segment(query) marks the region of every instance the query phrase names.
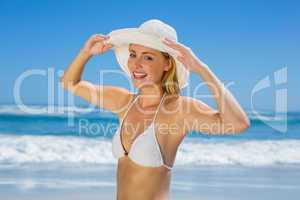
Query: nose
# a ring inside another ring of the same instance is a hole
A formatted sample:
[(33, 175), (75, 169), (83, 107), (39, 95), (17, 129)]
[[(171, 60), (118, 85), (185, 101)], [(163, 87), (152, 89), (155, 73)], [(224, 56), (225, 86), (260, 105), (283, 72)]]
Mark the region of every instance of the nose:
[(142, 57), (137, 57), (135, 60), (135, 67), (138, 68), (142, 68), (142, 59), (141, 61)]

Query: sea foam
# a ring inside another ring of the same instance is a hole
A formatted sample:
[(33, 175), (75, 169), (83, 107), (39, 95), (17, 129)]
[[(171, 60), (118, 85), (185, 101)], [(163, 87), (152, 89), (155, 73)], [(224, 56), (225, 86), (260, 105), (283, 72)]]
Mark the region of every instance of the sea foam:
[[(186, 140), (179, 146), (174, 165), (190, 165), (194, 166), (205, 165), (231, 165), (254, 166), (279, 165), (284, 164), (300, 164), (300, 140), (249, 140), (227, 141), (217, 140), (193, 139), (191, 140)], [(0, 164), (40, 163), (76, 163), (105, 164), (116, 164), (116, 159), (113, 157), (111, 149), (111, 140), (103, 138), (90, 138), (67, 136), (34, 136), (26, 135), (22, 136), (10, 135), (0, 135)]]

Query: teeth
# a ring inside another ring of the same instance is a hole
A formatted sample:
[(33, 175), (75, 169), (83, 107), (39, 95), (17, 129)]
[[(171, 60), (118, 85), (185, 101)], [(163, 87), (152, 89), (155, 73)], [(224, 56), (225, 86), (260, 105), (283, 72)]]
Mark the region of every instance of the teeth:
[(147, 76), (147, 74), (145, 73), (133, 72), (135, 78), (143, 78)]
[(146, 75), (148, 74), (135, 72), (134, 71), (135, 75)]

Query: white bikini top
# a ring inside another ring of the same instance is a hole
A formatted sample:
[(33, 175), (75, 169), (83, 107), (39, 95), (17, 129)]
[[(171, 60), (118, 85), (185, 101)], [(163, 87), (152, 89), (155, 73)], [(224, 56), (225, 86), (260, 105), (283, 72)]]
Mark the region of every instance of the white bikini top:
[(124, 120), (129, 110), (134, 103), (138, 98), (139, 94), (134, 100), (127, 110), (122, 120), (118, 129), (113, 137), (112, 144), (112, 151), (115, 158), (119, 159), (120, 157), (127, 156), (134, 162), (140, 165), (147, 167), (156, 167), (163, 166), (170, 170), (173, 168), (169, 166), (164, 163), (163, 158), (158, 141), (156, 137), (154, 123), (160, 106), (164, 98), (165, 92), (159, 104), (152, 122), (144, 131), (144, 132), (137, 136), (132, 143), (129, 152), (127, 152), (122, 143), (122, 136), (121, 131)]

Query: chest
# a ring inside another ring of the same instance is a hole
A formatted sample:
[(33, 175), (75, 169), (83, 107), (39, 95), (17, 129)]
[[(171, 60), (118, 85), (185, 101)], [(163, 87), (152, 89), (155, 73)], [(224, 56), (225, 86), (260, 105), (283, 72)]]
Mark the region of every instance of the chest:
[(169, 163), (169, 165), (172, 165), (175, 159), (177, 149), (180, 144), (182, 139), (179, 135), (182, 135), (182, 127), (178, 119), (179, 111), (166, 111), (166, 110), (159, 112), (155, 117), (155, 113), (150, 111), (148, 112), (140, 113), (133, 108), (127, 115), (125, 119), (121, 120), (120, 129), (121, 142), (126, 152), (130, 152), (132, 147), (137, 141), (142, 139), (142, 137), (146, 139), (152, 138), (152, 139), (157, 141), (158, 145), (160, 148), (162, 156), (166, 163)]

